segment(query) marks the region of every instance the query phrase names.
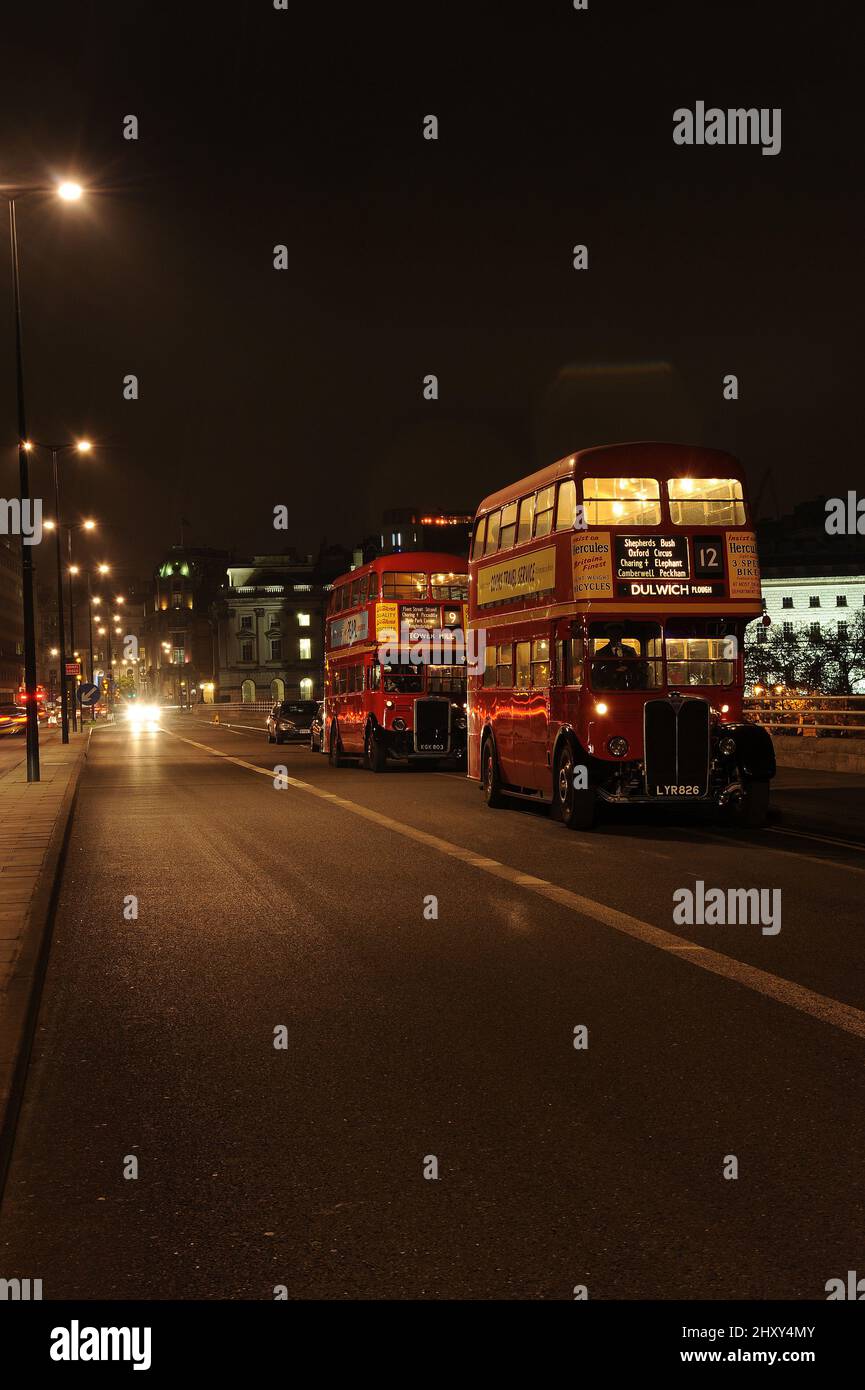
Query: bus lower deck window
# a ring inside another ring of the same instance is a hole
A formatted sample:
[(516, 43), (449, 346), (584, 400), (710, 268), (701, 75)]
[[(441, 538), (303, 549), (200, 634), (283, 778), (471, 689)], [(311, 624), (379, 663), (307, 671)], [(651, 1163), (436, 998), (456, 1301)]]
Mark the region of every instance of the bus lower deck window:
[(496, 672), (496, 683), (498, 687), (513, 688), (513, 648), (511, 644), (505, 644), (498, 647), (498, 652)]

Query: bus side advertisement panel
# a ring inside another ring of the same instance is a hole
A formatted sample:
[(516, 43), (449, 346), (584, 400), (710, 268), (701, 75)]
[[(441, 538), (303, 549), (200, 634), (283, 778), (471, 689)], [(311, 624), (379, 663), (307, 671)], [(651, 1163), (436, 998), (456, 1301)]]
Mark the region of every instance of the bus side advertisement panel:
[(376, 639), (381, 640), (398, 631), (398, 607), (396, 602), (376, 602), (375, 609)]
[(522, 558), (490, 565), (479, 569), (477, 575), (477, 603), (480, 607), (505, 600), (553, 591), (555, 587), (556, 559), (556, 546), (552, 545), (529, 553)]
[(342, 619), (332, 620), (330, 624), (330, 643), (331, 649), (336, 649), (366, 638), (368, 625), (368, 615), (366, 609)]
[(733, 531), (726, 534), (729, 598), (759, 599), (761, 595), (760, 575), (755, 532), (747, 531)]
[(578, 601), (614, 596), (611, 539), (609, 532), (576, 532), (572, 537), (573, 598)]

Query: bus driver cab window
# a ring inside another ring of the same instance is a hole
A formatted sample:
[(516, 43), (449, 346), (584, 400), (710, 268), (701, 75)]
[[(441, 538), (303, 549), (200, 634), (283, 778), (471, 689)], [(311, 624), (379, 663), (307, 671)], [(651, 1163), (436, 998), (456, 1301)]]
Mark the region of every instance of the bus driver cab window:
[(655, 687), (662, 683), (660, 664), (660, 627), (651, 623), (629, 624), (627, 629), (620, 623), (591, 623), (589, 631), (590, 639), (592, 687), (597, 691), (642, 690)]

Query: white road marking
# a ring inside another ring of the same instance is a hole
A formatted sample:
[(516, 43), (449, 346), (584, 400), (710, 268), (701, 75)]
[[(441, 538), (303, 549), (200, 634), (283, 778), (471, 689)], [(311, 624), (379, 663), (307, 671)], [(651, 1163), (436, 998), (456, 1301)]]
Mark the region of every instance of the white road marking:
[(825, 843), (855, 850), (862, 854), (863, 850), (863, 844), (827, 836), (814, 832), (810, 832), (778, 827), (765, 827), (769, 833), (778, 834), (813, 840), (818, 842)]
[[(338, 806), (366, 820), (545, 898), (628, 936), (690, 962), (694, 966), (719, 976), (855, 1036), (865, 1038), (865, 1013), (854, 1007), (680, 937), (606, 905), (462, 847), (296, 778), (287, 775), (283, 780), (297, 789)], [(273, 769), (264, 768), (167, 730), (172, 736), (194, 747), (273, 780)]]
[[(791, 848), (781, 851), (788, 855), (811, 863), (818, 864), (825, 868), (829, 868), (861, 874), (865, 874), (865, 867), (849, 864), (835, 860), (807, 854)], [(760, 847), (747, 841), (743, 841), (699, 829), (698, 832), (703, 838), (727, 845), (736, 844), (748, 848)], [(801, 838), (817, 839), (817, 837), (807, 835), (803, 832)], [(841, 841), (831, 843), (852, 847)], [(778, 833), (794, 834), (794, 832), (777, 832)]]

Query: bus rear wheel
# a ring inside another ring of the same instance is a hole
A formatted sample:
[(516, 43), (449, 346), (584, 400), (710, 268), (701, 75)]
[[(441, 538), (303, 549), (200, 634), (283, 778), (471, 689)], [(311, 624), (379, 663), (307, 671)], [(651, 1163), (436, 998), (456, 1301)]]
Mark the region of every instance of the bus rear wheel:
[(339, 736), (337, 730), (335, 723), (331, 728), (329, 740), (329, 762), (332, 767), (338, 767), (342, 765), (342, 760)]
[(481, 789), (487, 806), (494, 809), (502, 807), (504, 802), (495, 752), (491, 737), (487, 739), (483, 746), (481, 776)]
[(373, 730), (371, 726), (367, 731), (365, 741), (364, 756), (365, 766), (374, 773), (380, 773), (385, 770), (386, 762), (386, 750), (382, 743), (375, 738)]
[(596, 796), (594, 788), (590, 787), (576, 789), (575, 784), (575, 758), (571, 745), (565, 744), (557, 755), (554, 782), (554, 795), (553, 808), (555, 816), (570, 830), (586, 830), (591, 828), (594, 822), (596, 806)]

